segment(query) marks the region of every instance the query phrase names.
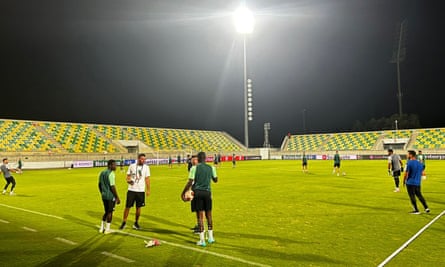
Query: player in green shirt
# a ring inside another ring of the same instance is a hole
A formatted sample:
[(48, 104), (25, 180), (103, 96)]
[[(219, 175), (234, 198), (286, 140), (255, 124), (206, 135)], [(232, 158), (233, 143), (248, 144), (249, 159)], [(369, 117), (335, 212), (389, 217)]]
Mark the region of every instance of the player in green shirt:
[(114, 210), (115, 204), (120, 204), (120, 199), (119, 199), (115, 185), (115, 176), (116, 164), (115, 160), (109, 160), (107, 165), (107, 169), (102, 171), (99, 176), (99, 189), (103, 203), (105, 212), (102, 218), (101, 226), (99, 232), (107, 234), (111, 233), (110, 228), (111, 223), (112, 219), (112, 215)]
[(195, 204), (195, 208), (199, 215), (199, 231), (200, 239), (197, 243), (197, 245), (205, 247), (206, 243), (204, 238), (205, 234), (204, 229), (204, 214), (206, 218), (208, 227), (208, 243), (214, 243), (215, 241), (213, 235), (212, 207), (211, 186), (211, 181), (216, 183), (218, 180), (216, 172), (216, 168), (206, 164), (206, 154), (203, 152), (198, 152), (198, 164), (192, 167), (189, 173), (189, 179), (182, 192), (181, 197), (184, 202), (186, 200), (185, 193), (193, 186)]
[(340, 156), (338, 152), (338, 150), (337, 150), (335, 155), (334, 156), (334, 165), (333, 174), (336, 173), (338, 177), (340, 173), (340, 163), (341, 161)]

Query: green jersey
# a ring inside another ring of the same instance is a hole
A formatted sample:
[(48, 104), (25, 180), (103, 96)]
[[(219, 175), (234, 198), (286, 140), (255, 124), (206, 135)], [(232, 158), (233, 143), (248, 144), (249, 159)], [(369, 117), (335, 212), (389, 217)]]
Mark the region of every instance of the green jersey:
[(305, 164), (307, 164), (307, 159), (306, 155), (303, 155), (302, 159), (302, 163)]
[(115, 186), (115, 174), (112, 170), (107, 169), (103, 171), (102, 171), (99, 176), (99, 188), (101, 193), (102, 199), (107, 200), (113, 200), (116, 198), (115, 197), (111, 189), (112, 186)]
[(335, 154), (334, 157), (334, 163), (336, 164), (340, 164), (340, 158), (339, 154)]
[(194, 166), (190, 169), (189, 176), (188, 178), (194, 180), (193, 187), (194, 190), (200, 190), (211, 191), (210, 185), (212, 178), (216, 178), (217, 176), (215, 167), (210, 166), (204, 163), (201, 163), (195, 166)]
[(419, 154), (418, 156), (417, 154), (417, 159), (424, 167), (425, 165), (425, 159), (426, 159), (424, 155), (423, 154)]

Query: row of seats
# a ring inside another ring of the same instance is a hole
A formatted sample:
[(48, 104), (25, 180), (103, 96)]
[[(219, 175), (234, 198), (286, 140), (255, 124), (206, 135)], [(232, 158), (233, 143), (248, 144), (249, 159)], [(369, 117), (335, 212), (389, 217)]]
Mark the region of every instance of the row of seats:
[(413, 130), (396, 130), (398, 131), (392, 130), (394, 131), (384, 131), (384, 137), (385, 139), (402, 138), (410, 138), (413, 133)]
[(418, 130), (418, 134), (416, 140), (414, 144), (414, 147), (418, 149), (426, 149), (424, 148), (433, 149), (445, 149), (445, 128), (440, 128), (438, 129), (424, 129)]
[(134, 136), (154, 149), (165, 150), (174, 150), (191, 149), (197, 151), (241, 151), (242, 147), (231, 141), (223, 132), (196, 130), (172, 129), (129, 127), (125, 129)]
[(40, 131), (37, 130), (34, 126), (32, 122), (22, 121), (4, 120), (0, 120), (0, 151), (10, 151), (19, 152), (30, 151), (43, 152), (50, 151), (59, 152), (60, 150), (57, 145), (52, 142)]
[(116, 147), (105, 139), (98, 136), (88, 125), (84, 124), (58, 123), (50, 122), (38, 123), (48, 133), (69, 152), (74, 153), (109, 152), (117, 152), (118, 150)]
[(129, 132), (129, 133), (137, 138), (137, 139), (142, 141), (149, 146), (156, 150), (178, 150), (186, 148), (184, 145), (170, 137), (167, 133), (167, 129), (150, 128), (134, 127), (128, 127), (124, 129)]
[[(56, 152), (86, 153), (117, 152), (122, 151), (113, 141), (118, 140), (139, 140), (155, 150), (173, 150), (232, 151), (242, 151), (243, 147), (239, 145), (222, 132), (214, 131), (175, 129), (120, 126), (79, 124), (73, 123), (39, 122), (7, 120), (0, 120), (0, 151), (23, 152), (27, 151), (44, 152), (49, 151)], [(445, 127), (435, 129), (428, 129), (368, 132), (299, 135), (291, 135), (284, 150), (288, 151), (321, 150), (371, 150), (379, 139), (402, 138), (410, 139), (414, 133), (416, 137), (412, 147), (418, 149), (445, 149)]]
[(0, 120), (0, 151), (27, 151), (44, 152), (48, 151), (57, 152), (86, 153), (117, 152), (120, 150), (112, 142), (116, 140), (139, 140), (143, 142), (148, 146), (155, 150), (184, 150), (184, 149), (208, 151), (240, 151), (244, 149), (241, 146), (234, 142), (222, 132), (212, 131), (157, 128), (134, 127), (105, 125), (94, 125), (70, 123), (17, 121), (7, 120)]
[(284, 150), (293, 151), (301, 151), (312, 150), (312, 151), (321, 149), (322, 144), (331, 136), (328, 134), (313, 134), (309, 135), (291, 135), (286, 149)]
[(377, 140), (381, 134), (377, 132), (360, 132), (358, 133), (351, 133), (337, 134), (333, 134), (324, 147), (324, 150), (368, 150), (372, 149)]
[(313, 151), (322, 150), (371, 150), (377, 142), (379, 138), (389, 139), (396, 138), (410, 139), (414, 133), (418, 133), (413, 146), (414, 149), (445, 149), (445, 128), (438, 128), (436, 129), (425, 129), (409, 130), (387, 131), (364, 132), (346, 133), (319, 134), (303, 135), (291, 135), (288, 139), (287, 146), (283, 149), (289, 151), (302, 151), (309, 150)]

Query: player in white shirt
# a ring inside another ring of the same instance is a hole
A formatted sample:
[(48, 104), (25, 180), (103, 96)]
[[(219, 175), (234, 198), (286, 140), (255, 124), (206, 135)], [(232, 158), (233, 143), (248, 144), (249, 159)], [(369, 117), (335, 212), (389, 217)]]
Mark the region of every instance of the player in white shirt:
[(123, 221), (119, 229), (124, 229), (126, 225), (127, 218), (129, 214), (130, 208), (136, 204), (136, 208), (135, 221), (133, 227), (133, 229), (139, 230), (140, 228), (138, 222), (141, 212), (141, 207), (145, 206), (145, 197), (150, 195), (150, 171), (149, 166), (145, 164), (146, 157), (145, 154), (139, 154), (138, 157), (137, 162), (130, 165), (128, 169), (127, 174), (126, 180), (128, 184), (128, 188), (126, 202), (126, 206), (124, 212)]

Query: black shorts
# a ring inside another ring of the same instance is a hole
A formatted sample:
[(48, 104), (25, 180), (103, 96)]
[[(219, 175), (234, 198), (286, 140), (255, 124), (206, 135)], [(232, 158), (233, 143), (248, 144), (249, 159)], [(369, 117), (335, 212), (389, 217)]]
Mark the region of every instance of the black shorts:
[(334, 169), (336, 167), (340, 168), (340, 163), (334, 163)]
[(109, 200), (101, 199), (103, 200), (104, 210), (107, 213), (113, 212), (115, 207), (115, 201), (113, 200)]
[(130, 208), (134, 206), (135, 202), (137, 208), (145, 206), (145, 192), (141, 192), (127, 191), (126, 206), (126, 208)]
[(393, 177), (400, 177), (401, 175), (401, 170), (396, 170), (398, 171), (393, 171)]
[(302, 165), (303, 166), (307, 166), (307, 162), (303, 162)]
[(210, 191), (202, 190), (196, 190), (194, 191), (194, 195), (195, 205), (196, 211), (211, 211), (212, 209), (212, 202), (211, 193)]

